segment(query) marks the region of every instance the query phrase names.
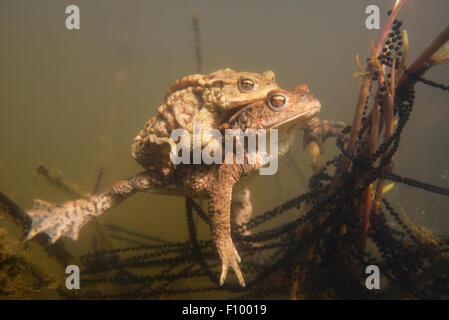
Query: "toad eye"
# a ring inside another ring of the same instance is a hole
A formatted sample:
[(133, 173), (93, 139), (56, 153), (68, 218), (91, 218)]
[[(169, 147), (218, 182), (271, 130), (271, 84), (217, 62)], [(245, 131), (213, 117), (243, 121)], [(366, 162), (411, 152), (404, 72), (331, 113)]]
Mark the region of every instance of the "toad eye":
[(269, 94), (268, 99), (269, 106), (273, 109), (277, 111), (283, 109), (287, 104), (288, 99), (287, 95), (280, 93), (272, 93), (274, 94)]
[(245, 92), (249, 92), (253, 90), (255, 86), (255, 84), (254, 80), (247, 78), (242, 78), (244, 79), (240, 79), (238, 84), (240, 89)]

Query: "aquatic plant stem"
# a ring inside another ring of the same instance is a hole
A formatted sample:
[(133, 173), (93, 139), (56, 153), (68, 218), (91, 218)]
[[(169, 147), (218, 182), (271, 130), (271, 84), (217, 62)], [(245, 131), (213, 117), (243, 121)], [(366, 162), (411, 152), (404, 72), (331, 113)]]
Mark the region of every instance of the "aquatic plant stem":
[(103, 176), (104, 166), (101, 166), (99, 170), (94, 188), (92, 194), (96, 194), (98, 191), (101, 185), (102, 180)]
[(84, 193), (73, 183), (67, 180), (63, 177), (62, 173), (56, 173), (54, 170), (50, 171), (44, 163), (40, 163), (37, 167), (35, 171), (35, 175), (44, 178), (47, 183), (51, 186), (53, 186), (59, 189), (67, 194), (71, 196), (79, 197), (83, 197)]
[[(402, 7), (406, 4), (407, 0), (402, 0), (395, 5), (386, 23), (383, 28), (380, 36), (375, 48), (376, 55), (371, 58), (368, 64), (367, 70), (367, 74), (364, 78), (359, 94), (356, 109), (351, 128), (348, 144), (346, 150), (346, 157), (341, 162), (339, 168), (341, 173), (336, 175), (334, 182), (340, 182), (341, 174), (342, 173), (346, 172), (349, 166), (351, 157), (353, 156), (357, 143), (359, 134), (361, 127), (361, 121), (363, 114), (363, 110), (369, 95), (369, 90), (374, 72), (376, 68), (376, 60), (382, 49), (385, 41), (395, 19)], [(336, 183), (333, 183), (330, 192), (335, 192)]]
[[(326, 196), (331, 196), (342, 183), (342, 177), (347, 171), (356, 148), (362, 124), (363, 111), (368, 97), (373, 76), (377, 66), (376, 64), (377, 58), (383, 47), (394, 20), (402, 8), (407, 2), (407, 0), (398, 0), (395, 5), (388, 19), (383, 28), (375, 49), (375, 55), (369, 60), (365, 76), (360, 89), (355, 112), (350, 131), (349, 138), (344, 157), (342, 158), (337, 166), (337, 169)], [(313, 241), (309, 246), (306, 259), (308, 263), (312, 261), (315, 253), (316, 241)], [(308, 271), (308, 267), (304, 267), (302, 268), (299, 280), (299, 292), (303, 291), (303, 285)], [(318, 220), (324, 220), (324, 216), (328, 213), (322, 212), (319, 216)]]
[[(449, 26), (447, 26), (427, 48), (423, 52), (401, 76), (399, 80), (395, 91), (402, 90), (406, 87), (411, 87), (418, 81), (416, 76), (421, 75), (430, 69), (434, 64), (430, 63), (432, 55), (442, 47), (449, 39)], [(392, 112), (392, 101), (387, 101), (387, 105), (388, 125), (384, 137), (384, 141), (388, 141), (393, 133), (394, 125), (394, 120)], [(384, 182), (384, 178), (380, 178), (377, 182), (376, 190), (373, 207), (373, 213), (377, 215), (382, 197)], [(391, 167), (385, 171), (390, 172), (392, 168)], [(396, 82), (392, 78), (392, 83)]]
[(196, 72), (200, 74), (201, 72), (202, 74), (202, 49), (201, 32), (201, 28), (200, 17), (197, 11), (193, 11), (191, 15), (192, 19), (194, 36), (195, 60), (196, 58)]
[[(370, 228), (370, 220), (371, 204), (373, 196), (373, 188), (371, 184), (364, 193), (363, 202), (361, 206), (362, 214), (361, 213), (362, 231), (360, 237), (359, 243), (359, 247), (362, 251), (365, 247)], [(373, 109), (373, 113), (368, 144), (368, 156), (375, 153), (378, 145), (378, 136), (380, 132), (379, 128), (380, 116), (380, 107), (377, 103)]]
[(418, 75), (420, 76), (436, 63), (431, 63), (431, 58), (433, 54), (437, 52), (449, 39), (449, 24), (437, 37), (423, 52), (410, 66), (402, 75), (398, 83), (398, 87), (409, 87), (416, 83)]

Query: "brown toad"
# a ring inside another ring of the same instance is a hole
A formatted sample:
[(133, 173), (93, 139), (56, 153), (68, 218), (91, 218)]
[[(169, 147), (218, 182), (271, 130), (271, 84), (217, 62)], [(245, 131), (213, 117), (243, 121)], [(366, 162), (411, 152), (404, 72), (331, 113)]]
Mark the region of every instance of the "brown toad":
[[(128, 196), (140, 191), (207, 199), (209, 204), (209, 213), (212, 237), (217, 247), (222, 263), (222, 271), (219, 283), (223, 284), (226, 278), (229, 266), (233, 268), (241, 285), (245, 285), (243, 276), (238, 265), (240, 258), (231, 238), (230, 215), (233, 186), (243, 178), (258, 171), (263, 165), (259, 157), (255, 163), (243, 163), (219, 164), (215, 163), (208, 165), (203, 163), (196, 165), (179, 164), (168, 175), (164, 175), (160, 170), (151, 168), (130, 178), (118, 182), (102, 193), (81, 199), (66, 202), (59, 205), (35, 199), (33, 208), (27, 212), (32, 217), (32, 227), (27, 238), (30, 239), (40, 232), (48, 233), (53, 243), (62, 236), (66, 236), (76, 240), (80, 230), (93, 216), (99, 216), (112, 207), (117, 205)], [(320, 111), (320, 104), (309, 92), (305, 85), (298, 87), (290, 93), (280, 89), (276, 89), (268, 93), (266, 97), (242, 108), (230, 118), (222, 128), (241, 129), (257, 129), (278, 130), (279, 136), (279, 154), (285, 153), (294, 140), (295, 129), (301, 128), (314, 116)], [(249, 158), (245, 151), (245, 159)]]
[[(172, 167), (168, 156), (171, 146), (170, 134), (174, 129), (182, 128), (192, 133), (193, 129), (192, 125), (194, 121), (200, 121), (202, 130), (206, 131), (210, 128), (215, 128), (227, 118), (234, 109), (248, 104), (265, 97), (269, 91), (278, 88), (274, 80), (274, 74), (271, 70), (261, 74), (245, 72), (239, 72), (229, 69), (222, 69), (208, 75), (196, 74), (187, 76), (173, 83), (166, 94), (164, 103), (158, 109), (158, 115), (149, 120), (135, 138), (132, 145), (132, 156), (145, 168), (161, 168), (167, 173), (167, 169)], [(203, 147), (208, 141), (202, 141)]]

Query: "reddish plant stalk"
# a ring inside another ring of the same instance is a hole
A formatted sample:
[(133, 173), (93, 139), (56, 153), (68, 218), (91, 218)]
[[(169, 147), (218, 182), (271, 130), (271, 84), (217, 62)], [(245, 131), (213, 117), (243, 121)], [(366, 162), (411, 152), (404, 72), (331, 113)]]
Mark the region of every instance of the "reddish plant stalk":
[(359, 94), (355, 113), (351, 127), (348, 144), (346, 150), (346, 156), (341, 160), (338, 171), (341, 173), (335, 175), (328, 193), (329, 194), (333, 193), (341, 181), (341, 177), (343, 173), (347, 172), (350, 164), (350, 160), (354, 153), (356, 147), (361, 126), (361, 121), (365, 104), (369, 95), (369, 90), (374, 72), (376, 69), (376, 60), (382, 49), (389, 32), (395, 19), (402, 7), (406, 4), (407, 0), (404, 0), (399, 2), (393, 9), (386, 23), (383, 28), (380, 36), (375, 47), (376, 57), (372, 57), (369, 62), (367, 68), (367, 73), (362, 84)]

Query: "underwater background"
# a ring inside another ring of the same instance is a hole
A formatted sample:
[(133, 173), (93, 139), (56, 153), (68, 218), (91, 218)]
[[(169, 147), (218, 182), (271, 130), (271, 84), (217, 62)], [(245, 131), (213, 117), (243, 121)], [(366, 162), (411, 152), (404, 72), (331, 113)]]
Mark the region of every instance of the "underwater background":
[[(2, 0), (0, 7), (0, 190), (24, 209), (30, 209), (34, 197), (58, 203), (71, 198), (64, 193), (35, 178), (34, 171), (40, 163), (61, 172), (66, 180), (76, 183), (83, 194), (93, 192), (100, 170), (102, 174), (100, 192), (115, 182), (143, 170), (131, 156), (130, 143), (148, 119), (155, 115), (169, 86), (177, 79), (196, 72), (191, 13), (196, 9), (201, 19), (203, 74), (224, 68), (252, 72), (274, 71), (280, 88), (290, 90), (304, 82), (322, 105), (319, 117), (351, 123), (360, 87), (351, 75), (359, 71), (354, 58), (357, 53), (363, 62), (371, 54), (369, 44), (378, 38), (379, 30), (365, 29), (365, 7), (374, 3), (381, 9), (381, 27), (394, 1), (120, 1), (116, 0), (80, 1), (43, 0), (39, 1)], [(449, 187), (449, 114), (447, 93), (417, 84), (415, 108), (405, 129), (399, 150), (394, 159), (395, 173), (444, 187)], [(140, 193), (130, 198), (98, 219), (102, 223), (116, 224), (127, 229), (173, 241), (184, 241), (188, 239), (183, 198)], [(257, 176), (250, 184), (255, 215), (279, 204), (307, 190), (308, 179), (312, 174), (309, 155), (302, 148), (302, 133), (298, 133), (296, 145), (280, 160), (278, 173), (273, 176)], [(388, 194), (391, 203), (401, 206), (415, 224), (423, 225), (437, 235), (449, 235), (449, 198), (396, 184)], [(409, 36), (410, 52), (409, 61), (413, 61), (446, 25), (449, 2), (445, 0), (420, 1), (411, 0), (399, 15)], [(64, 239), (64, 245), (76, 257), (91, 250), (95, 224), (90, 222), (81, 230), (79, 241)], [(63, 276), (59, 266), (43, 255), (40, 247), (32, 243), (30, 249), (31, 260), (48, 272)], [(80, 7), (81, 29), (70, 31), (65, 28), (65, 8), (72, 3)], [(447, 84), (449, 80), (448, 66), (436, 66), (425, 77)], [(20, 235), (19, 229), (7, 219), (0, 216), (0, 228), (5, 229), (12, 238)], [(335, 141), (331, 139), (325, 145), (324, 161), (336, 153)], [(39, 292), (37, 298), (57, 298), (56, 292), (50, 289)], [(201, 238), (209, 239), (208, 227), (202, 224), (200, 230)]]

